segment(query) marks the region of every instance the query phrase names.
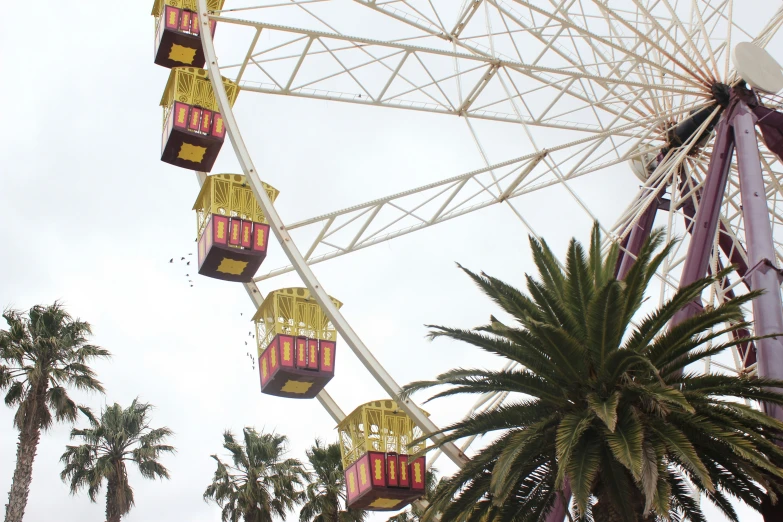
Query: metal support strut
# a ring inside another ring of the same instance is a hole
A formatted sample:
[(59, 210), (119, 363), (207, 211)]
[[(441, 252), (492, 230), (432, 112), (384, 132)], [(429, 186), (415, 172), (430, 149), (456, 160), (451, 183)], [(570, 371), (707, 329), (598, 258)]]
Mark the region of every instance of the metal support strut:
[[(772, 335), (783, 332), (783, 302), (780, 291), (783, 272), (777, 268), (771, 225), (755, 128), (758, 119), (743, 100), (736, 96), (726, 110), (717, 128), (717, 135), (699, 205), (690, 227), (691, 238), (680, 281), (680, 289), (689, 285), (707, 275), (720, 219), (720, 208), (725, 192), (735, 147), (737, 154), (743, 217), (745, 225), (750, 270), (742, 264), (742, 275), (751, 290), (764, 290), (764, 294), (753, 301), (755, 332), (757, 336)], [(628, 238), (625, 252), (618, 263), (615, 276), (623, 280), (632, 265), (644, 241), (649, 236), (658, 206), (653, 203), (644, 213)], [(757, 341), (758, 373), (761, 377), (783, 379), (783, 336)], [(567, 482), (562, 493), (558, 493), (554, 507), (547, 517), (547, 522), (562, 522), (566, 514), (567, 505), (571, 495), (571, 486)], [(675, 326), (703, 310), (700, 299), (686, 305), (672, 320), (671, 326)], [(764, 404), (765, 411), (779, 420), (783, 420), (783, 407)], [(723, 250), (733, 250), (727, 245), (720, 244)]]
[[(683, 288), (702, 278), (707, 274), (720, 214), (720, 208), (728, 179), (734, 148), (733, 130), (730, 121), (734, 111), (732, 106), (723, 116), (717, 128), (717, 135), (709, 165), (699, 207), (693, 220), (691, 237), (680, 281), (679, 287)], [(675, 326), (700, 312), (703, 308), (699, 299), (688, 304), (676, 314), (672, 320), (671, 326)]]
[[(764, 294), (752, 301), (755, 330), (757, 336), (783, 333), (783, 305), (780, 292), (781, 274), (775, 262), (775, 252), (757, 139), (755, 129), (756, 118), (744, 102), (740, 102), (733, 124), (736, 144), (742, 206), (749, 263), (750, 268), (746, 278), (750, 278), (751, 290), (763, 290)], [(783, 336), (757, 340), (758, 375), (765, 378), (783, 379)], [(763, 404), (767, 413), (779, 420), (783, 420), (783, 407)]]

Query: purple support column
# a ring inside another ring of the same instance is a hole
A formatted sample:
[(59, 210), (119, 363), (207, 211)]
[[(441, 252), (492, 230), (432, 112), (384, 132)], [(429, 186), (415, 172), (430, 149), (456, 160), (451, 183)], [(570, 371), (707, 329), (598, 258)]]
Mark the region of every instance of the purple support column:
[[(717, 128), (717, 135), (703, 189), (699, 207), (694, 220), (690, 242), (680, 281), (680, 289), (706, 276), (718, 225), (721, 203), (724, 195), (734, 149), (733, 131), (730, 122), (733, 111), (731, 106), (723, 116)], [(702, 308), (700, 299), (688, 304), (673, 317), (671, 326), (675, 326), (685, 320), (697, 314)]]
[[(723, 221), (719, 223), (718, 242), (721, 249), (725, 255), (730, 261), (730, 263), (736, 265), (736, 272), (739, 277), (744, 279), (748, 269), (745, 259), (748, 255), (740, 245), (736, 245), (729, 235)], [(756, 363), (756, 351), (754, 343), (750, 342), (741, 344), (738, 348), (743, 362), (746, 368)], [(685, 202), (682, 206), (683, 213), (692, 222), (695, 216), (696, 210), (693, 200), (700, 198), (700, 192), (691, 199)], [(734, 339), (750, 337), (751, 333), (745, 329), (741, 329), (731, 334)], [(734, 291), (730, 289), (726, 293), (726, 299), (732, 299), (735, 297)], [(725, 277), (722, 284), (725, 289), (729, 286), (729, 281)], [(719, 271), (723, 269), (723, 266), (719, 260), (718, 267)], [(745, 281), (746, 286), (750, 289), (749, 283), (749, 279)], [(687, 231), (692, 232), (692, 227), (689, 226)]]
[(563, 522), (566, 515), (566, 507), (570, 502), (572, 491), (570, 484), (566, 478), (562, 494), (559, 492), (556, 494), (555, 505), (546, 518), (546, 522)]
[[(750, 269), (748, 273), (751, 288), (765, 290), (764, 294), (752, 302), (756, 335), (765, 335), (783, 333), (783, 304), (780, 293), (780, 275), (775, 260), (775, 251), (755, 129), (756, 118), (750, 111), (745, 103), (741, 101), (733, 121), (736, 142), (743, 216)], [(757, 341), (758, 372), (760, 376), (778, 379), (783, 378), (783, 336)], [(772, 405), (765, 405), (767, 413), (783, 421), (783, 408)]]
[(626, 252), (622, 252), (622, 257), (615, 275), (618, 280), (624, 280), (635, 261), (645, 241), (649, 238), (661, 200), (662, 189), (659, 189), (658, 194), (645, 211), (632, 230), (629, 236), (626, 247)]

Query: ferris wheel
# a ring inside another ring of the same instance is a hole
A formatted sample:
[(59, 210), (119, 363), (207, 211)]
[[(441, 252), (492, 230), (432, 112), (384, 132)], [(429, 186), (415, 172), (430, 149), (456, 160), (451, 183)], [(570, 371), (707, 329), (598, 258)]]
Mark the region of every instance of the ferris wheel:
[[(254, 196), (261, 213), (248, 209), (237, 222), (237, 233), (263, 237), (263, 248), (246, 247), (244, 266), (227, 264), (218, 277), (242, 282), (259, 312), (259, 323), (286, 306), (289, 290), (264, 298), (255, 283), (296, 271), (307, 289), (299, 296), (319, 306), (310, 337), (333, 351), (336, 331), (416, 428), (431, 434), (438, 428), (411, 399), (399, 399), (400, 387), (339, 312), (340, 302), (330, 296), (314, 274), (315, 265), (497, 205), (507, 206), (526, 232), (546, 236), (515, 203), (518, 198), (558, 187), (574, 200), (591, 222), (597, 215), (581, 192), (584, 181), (608, 169), (619, 169), (638, 180), (639, 190), (612, 224), (602, 223), (608, 240), (622, 246), (616, 276), (623, 278), (655, 222), (666, 222), (667, 240), (682, 239), (659, 271), (657, 299), (662, 302), (678, 288), (734, 263), (738, 269), (681, 312), (678, 320), (754, 288), (769, 290), (748, 309), (758, 335), (783, 331), (779, 266), (783, 266), (783, 99), (783, 72), (767, 48), (783, 24), (783, 7), (773, 1), (685, 0), (230, 0), (156, 0), (158, 64), (175, 68), (165, 98), (163, 160), (195, 171), (216, 200), (217, 177), (207, 175), (227, 133), (245, 177), (234, 180)], [(446, 179), (294, 223), (286, 222), (272, 206), (277, 193), (255, 166), (232, 108), (237, 96), (294, 96), (327, 102), (438, 114), (466, 127), (485, 166)], [(720, 371), (783, 377), (783, 347), (774, 338), (734, 349), (732, 361), (710, 361)], [(275, 394), (315, 396), (338, 424), (349, 418), (323, 387), (336, 372), (331, 362), (327, 372), (303, 387), (274, 388)], [(506, 147), (501, 161), (490, 161), (491, 127), (512, 126), (527, 138)], [(280, 267), (259, 266), (273, 234), (291, 264)], [(210, 201), (199, 206), (199, 234), (216, 234), (221, 218), (208, 220)], [(443, 446), (443, 453), (460, 467), (471, 441)], [(467, 414), (498, 407), (507, 397), (488, 393)], [(257, 336), (276, 343), (279, 358), (286, 338), (273, 337), (269, 321)], [(282, 332), (295, 344), (308, 336)], [(182, 131), (177, 135), (178, 110), (184, 111)], [(236, 228), (230, 215), (223, 225), (228, 233)], [(192, 93), (177, 99), (179, 87)]]

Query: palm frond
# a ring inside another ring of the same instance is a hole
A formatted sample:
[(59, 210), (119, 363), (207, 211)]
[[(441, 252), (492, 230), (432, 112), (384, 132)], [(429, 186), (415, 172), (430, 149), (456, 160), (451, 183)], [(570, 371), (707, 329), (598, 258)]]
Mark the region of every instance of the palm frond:
[(120, 515), (126, 515), (135, 504), (133, 490), (128, 481), (126, 461), (134, 461), (142, 477), (149, 479), (169, 479), (169, 471), (158, 459), (162, 453), (174, 453), (174, 447), (162, 444), (172, 432), (166, 428), (149, 428), (149, 415), (153, 406), (135, 400), (126, 409), (115, 403), (103, 409), (99, 417), (86, 407), (76, 407), (62, 388), (52, 388), (49, 400), (55, 410), (63, 410), (75, 420), (79, 412), (85, 415), (91, 427), (83, 429), (72, 429), (71, 439), (80, 439), (83, 443), (78, 446), (68, 446), (61, 458), (64, 468), (61, 473), (61, 480), (69, 482), (72, 494), (86, 488), (91, 500), (95, 502), (104, 482), (108, 483), (107, 490), (111, 503), (119, 510)]
[(522, 367), (509, 370), (457, 368), (434, 378), (406, 385), (403, 396), (442, 385), (428, 400), (465, 394), (504, 393), (519, 398), (514, 403), (474, 415), (443, 428), (432, 447), (490, 433), (498, 435), (435, 491), (422, 521), (445, 520), (456, 522), (539, 522), (551, 510), (559, 489), (568, 480), (577, 503), (573, 521), (652, 520), (658, 522), (705, 521), (694, 495), (705, 493), (732, 521), (736, 519), (729, 495), (758, 510), (763, 499), (776, 500), (783, 492), (783, 424), (744, 404), (744, 400), (783, 405), (783, 381), (719, 375), (695, 375), (687, 372), (687, 366), (752, 340), (739, 332), (750, 330), (741, 309), (759, 294), (751, 292), (701, 312), (669, 329), (670, 320), (684, 307), (693, 305), (711, 284), (721, 283), (732, 267), (678, 290), (667, 302), (644, 317), (639, 317), (648, 286), (672, 251), (673, 243), (663, 245), (664, 232), (656, 230), (643, 246), (622, 282), (613, 277), (619, 249), (616, 243), (602, 251), (600, 228), (595, 224), (587, 252), (575, 239), (569, 243), (564, 271), (545, 242), (531, 238), (531, 249), (539, 278), (525, 274), (526, 292), (486, 274), (463, 269), (489, 298), (516, 321), (506, 324), (491, 314), (489, 324), (472, 329), (430, 326), (430, 338), (444, 337), (469, 344)]

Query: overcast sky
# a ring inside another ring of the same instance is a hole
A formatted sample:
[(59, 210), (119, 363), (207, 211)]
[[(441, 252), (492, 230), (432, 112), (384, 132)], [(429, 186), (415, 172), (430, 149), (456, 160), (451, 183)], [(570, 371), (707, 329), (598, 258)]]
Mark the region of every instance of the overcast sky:
[[(163, 458), (173, 477), (163, 484), (145, 481), (130, 471), (137, 502), (128, 522), (219, 521), (219, 510), (200, 499), (215, 469), (210, 455), (221, 450), (222, 431), (251, 426), (288, 435), (293, 456), (301, 458), (315, 439), (336, 440), (335, 424), (318, 403), (262, 396), (247, 354), (255, 351), (248, 335), (253, 308), (242, 286), (196, 276), (196, 268), (178, 261), (194, 251), (195, 217), (191, 209), (199, 188), (193, 173), (159, 162), (161, 110), (158, 105), (169, 71), (152, 64), (153, 20), (145, 2), (45, 1), (6, 3), (0, 23), (1, 99), (0, 152), (2, 175), (0, 190), (0, 305), (21, 308), (62, 300), (72, 314), (93, 324), (94, 342), (112, 351), (113, 359), (93, 365), (107, 388), (106, 397), (84, 396), (80, 400), (96, 409), (114, 401), (126, 406), (136, 397), (155, 405), (153, 425), (173, 428), (177, 456)], [(398, 382), (405, 383), (454, 367), (494, 365), (498, 362), (455, 343), (425, 341), (426, 323), (477, 326), (497, 311), (455, 267), (455, 261), (521, 285), (524, 272), (532, 270), (525, 228), (507, 206), (498, 206), (316, 266), (316, 274), (330, 294), (344, 302), (343, 314)], [(262, 178), (282, 191), (276, 206), (285, 221), (291, 222), (483, 167), (481, 158), (463, 120), (446, 116), (244, 93), (235, 108)], [(102, 521), (104, 504), (91, 504), (85, 493), (72, 498), (59, 478), (61, 457), (71, 426), (60, 425), (44, 435), (37, 456), (26, 520)], [(585, 240), (591, 221), (563, 189), (555, 187), (515, 202), (528, 221), (561, 253), (572, 235)], [(622, 166), (597, 173), (574, 185), (600, 218), (610, 225), (634, 195), (639, 182)], [(345, 412), (385, 395), (343, 342), (338, 345), (337, 376), (327, 388)], [(530, 144), (509, 137), (521, 131), (504, 124), (488, 125), (490, 161), (497, 162), (531, 152)], [(0, 409), (0, 493), (9, 490), (15, 459), (15, 440), (11, 409)], [(471, 401), (455, 398), (426, 406), (436, 424), (443, 425), (465, 413)], [(240, 172), (228, 142), (212, 172)], [(771, 13), (778, 0), (749, 0), (739, 3), (750, 12)], [(261, 284), (262, 292), (302, 284), (291, 274)], [(274, 243), (264, 267), (274, 268), (286, 262)], [(453, 469), (443, 458), (436, 466), (447, 473)], [(778, 44), (769, 50), (782, 61), (783, 51)], [(762, 520), (743, 511), (743, 522)], [(766, 22), (761, 14), (753, 28)]]

